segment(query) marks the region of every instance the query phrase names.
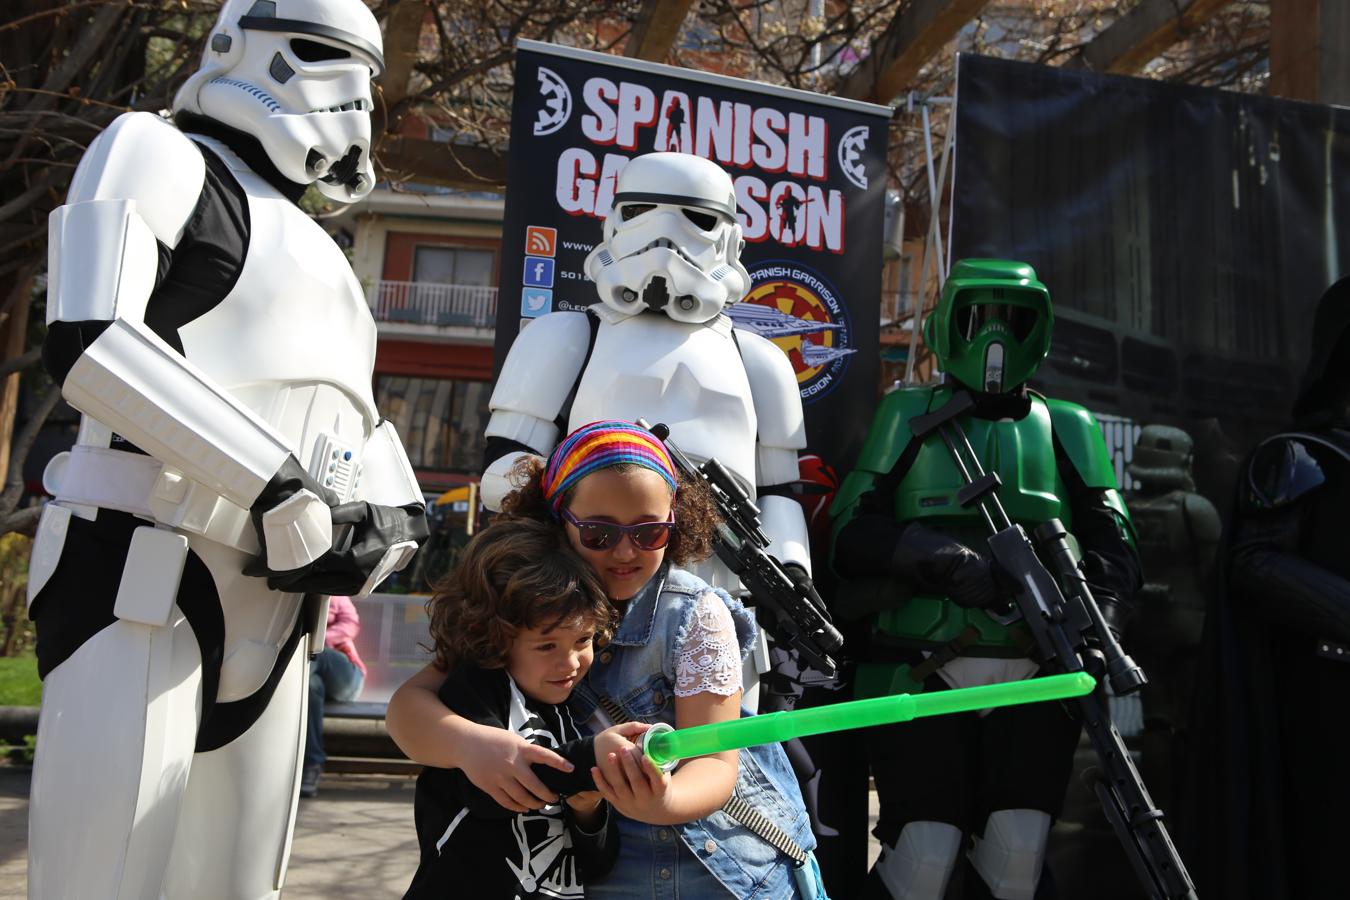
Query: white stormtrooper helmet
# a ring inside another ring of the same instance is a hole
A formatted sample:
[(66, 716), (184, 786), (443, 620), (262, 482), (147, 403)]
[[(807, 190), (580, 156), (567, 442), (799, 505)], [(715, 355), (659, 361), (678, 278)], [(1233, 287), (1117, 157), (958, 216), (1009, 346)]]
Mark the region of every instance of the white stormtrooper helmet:
[(737, 218), (737, 206), (731, 177), (714, 162), (689, 154), (659, 151), (630, 160), (618, 177), (612, 211), (604, 223), (603, 240), (586, 259), (585, 272), (595, 283), (602, 303), (631, 316), (648, 307), (684, 323), (701, 323), (715, 318), (726, 305), (740, 300), (750, 288), (750, 276), (738, 259), (744, 242)]
[(226, 0), (208, 41), (201, 68), (179, 90), (172, 109), (205, 115), (258, 138), (269, 159), (286, 178), (299, 184), (315, 183), (323, 194), (340, 202), (352, 202), (368, 195), (375, 183), (370, 157), (372, 96), (369, 81), (383, 72), (382, 37), (376, 18), (360, 0)]

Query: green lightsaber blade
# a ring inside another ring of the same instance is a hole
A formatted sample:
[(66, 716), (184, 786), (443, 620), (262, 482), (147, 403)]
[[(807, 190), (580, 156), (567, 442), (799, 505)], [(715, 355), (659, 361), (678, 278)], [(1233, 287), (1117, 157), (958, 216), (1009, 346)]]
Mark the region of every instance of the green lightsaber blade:
[(669, 770), (680, 759), (788, 740), (798, 737), (901, 722), (924, 717), (1081, 696), (1092, 691), (1096, 681), (1084, 671), (1003, 683), (918, 694), (905, 694), (847, 702), (803, 710), (783, 711), (677, 730), (659, 722), (643, 735), (642, 746), (647, 757), (658, 766)]

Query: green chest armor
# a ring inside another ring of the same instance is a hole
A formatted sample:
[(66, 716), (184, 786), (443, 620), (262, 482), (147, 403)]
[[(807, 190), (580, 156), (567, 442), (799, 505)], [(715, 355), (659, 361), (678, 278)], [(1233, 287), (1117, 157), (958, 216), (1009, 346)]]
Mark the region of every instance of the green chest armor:
[[(1050, 412), (1043, 400), (1034, 397), (1030, 413), (1018, 421), (963, 418), (960, 422), (986, 471), (998, 473), (1002, 483), (997, 494), (1011, 519), (1029, 529), (1051, 518), (1058, 518), (1071, 530), (1073, 526), (1066, 487), (1056, 465)], [(964, 483), (944, 443), (936, 435), (926, 438), (894, 493), (894, 512), (898, 521), (921, 521), (928, 527), (951, 535), (984, 553), (988, 531), (977, 508), (960, 508), (955, 496)], [(966, 654), (978, 656), (1022, 656), (1022, 648), (1013, 634), (982, 610), (965, 610), (942, 596), (917, 594), (901, 605), (878, 614), (877, 629), (902, 643), (930, 650), (952, 641), (969, 626), (979, 635)], [(929, 409), (939, 408), (950, 397), (947, 390), (934, 391)]]

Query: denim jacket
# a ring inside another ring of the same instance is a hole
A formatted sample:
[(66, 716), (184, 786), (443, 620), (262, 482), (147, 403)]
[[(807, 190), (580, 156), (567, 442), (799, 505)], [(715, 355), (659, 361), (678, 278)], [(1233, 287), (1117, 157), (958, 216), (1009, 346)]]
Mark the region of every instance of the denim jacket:
[[(677, 650), (693, 622), (696, 600), (711, 590), (726, 602), (735, 624), (742, 660), (750, 652), (756, 634), (753, 618), (741, 603), (682, 569), (663, 568), (630, 603), (622, 622), (610, 642), (597, 653), (588, 676), (576, 686), (569, 701), (579, 721), (590, 717), (605, 694), (637, 721), (675, 723), (674, 685)], [(792, 861), (719, 809), (705, 818), (674, 827), (688, 850), (737, 898), (779, 898), (795, 896)], [(816, 846), (794, 773), (780, 744), (768, 744), (741, 750), (735, 792), (808, 851)]]

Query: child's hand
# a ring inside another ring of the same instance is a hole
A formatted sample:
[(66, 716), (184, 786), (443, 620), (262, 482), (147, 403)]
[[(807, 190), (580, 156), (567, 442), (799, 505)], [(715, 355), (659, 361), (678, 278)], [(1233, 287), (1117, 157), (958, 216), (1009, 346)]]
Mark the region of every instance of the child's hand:
[(602, 756), (597, 753), (598, 766), (592, 769), (592, 775), (599, 791), (618, 811), (632, 819), (653, 824), (668, 824), (665, 803), (671, 777), (646, 758), (635, 745)]
[(465, 744), (462, 770), (472, 783), (504, 808), (516, 812), (538, 809), (558, 801), (558, 796), (549, 790), (532, 770), (530, 765), (542, 763), (564, 772), (572, 771), (574, 766), (550, 749), (530, 743), (519, 735), (501, 728), (484, 727), (475, 731), (479, 738)]
[(594, 753), (597, 761), (604, 759), (609, 755), (634, 746), (639, 737), (651, 727), (648, 723), (628, 722), (608, 728), (595, 736), (594, 743)]
[(564, 800), (572, 811), (575, 821), (589, 832), (595, 830), (603, 820), (601, 806), (605, 800), (598, 791), (587, 791), (570, 795)]
[(569, 795), (565, 801), (573, 810), (579, 813), (593, 812), (605, 800), (599, 791), (585, 791)]

